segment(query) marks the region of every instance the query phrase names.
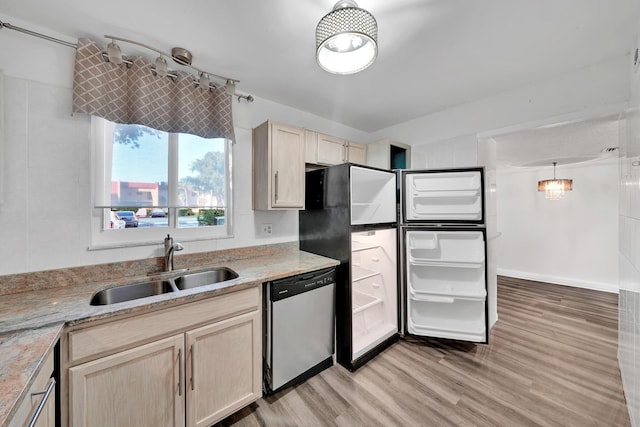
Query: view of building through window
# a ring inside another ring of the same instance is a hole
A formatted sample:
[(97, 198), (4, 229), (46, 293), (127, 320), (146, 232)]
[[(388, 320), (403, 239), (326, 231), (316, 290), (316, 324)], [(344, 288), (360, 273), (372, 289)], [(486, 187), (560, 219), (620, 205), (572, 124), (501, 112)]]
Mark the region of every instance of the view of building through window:
[[(188, 134), (171, 134), (139, 125), (113, 124), (113, 142), (105, 141), (105, 145), (111, 143), (111, 155), (104, 158), (111, 158), (110, 203), (111, 207), (110, 222), (105, 224), (105, 228), (170, 227), (195, 227), (224, 225), (227, 202), (228, 175), (227, 168), (229, 143), (224, 139), (207, 139)], [(171, 220), (176, 215), (175, 223)]]

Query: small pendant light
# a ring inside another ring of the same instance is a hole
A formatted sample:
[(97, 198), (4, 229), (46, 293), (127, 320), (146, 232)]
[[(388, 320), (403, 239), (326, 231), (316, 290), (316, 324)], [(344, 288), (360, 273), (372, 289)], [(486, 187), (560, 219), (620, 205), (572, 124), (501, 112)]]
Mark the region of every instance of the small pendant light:
[(557, 162), (553, 162), (554, 173), (552, 180), (544, 180), (538, 181), (538, 192), (545, 192), (545, 198), (551, 200), (558, 200), (563, 198), (565, 191), (572, 191), (572, 179), (557, 179), (555, 171)]

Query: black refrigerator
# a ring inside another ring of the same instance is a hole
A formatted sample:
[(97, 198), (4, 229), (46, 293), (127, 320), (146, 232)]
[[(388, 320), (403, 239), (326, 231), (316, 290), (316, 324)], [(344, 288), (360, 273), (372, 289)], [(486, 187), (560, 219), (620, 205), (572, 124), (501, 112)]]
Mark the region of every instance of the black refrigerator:
[[(347, 163), (306, 172), (306, 209), (299, 213), (300, 249), (339, 260), (336, 282), (336, 356), (338, 363), (353, 371), (405, 334), (480, 342), (487, 342), (486, 274), (485, 269), (486, 241), (483, 223), (482, 169), (434, 171), (391, 171)], [(414, 215), (404, 215), (405, 208)]]
[(345, 163), (318, 170), (306, 172), (305, 209), (299, 215), (300, 249), (339, 260), (336, 282), (336, 362), (354, 371), (399, 337), (397, 251), (396, 176), (393, 172)]

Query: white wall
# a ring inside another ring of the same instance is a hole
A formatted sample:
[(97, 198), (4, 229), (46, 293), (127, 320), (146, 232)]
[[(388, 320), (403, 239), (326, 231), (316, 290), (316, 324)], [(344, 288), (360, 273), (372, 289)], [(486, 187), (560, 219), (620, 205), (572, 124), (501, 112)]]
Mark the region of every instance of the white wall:
[[(631, 78), (631, 96), (630, 109), (624, 117), (624, 132), (620, 142), (620, 177), (619, 232), (620, 240), (619, 253), (620, 275), (619, 314), (619, 339), (618, 356), (625, 396), (632, 426), (640, 426), (640, 162), (640, 111), (640, 67), (634, 67), (629, 61), (629, 74)], [(640, 33), (632, 45), (632, 50), (640, 45)], [(640, 28), (640, 19), (636, 27)]]
[(502, 234), (499, 239), (498, 274), (546, 282), (618, 292), (618, 238), (617, 234), (618, 222), (617, 214), (618, 198), (617, 186), (618, 178), (618, 166), (616, 158), (566, 165), (562, 165), (558, 172), (559, 177), (573, 179), (573, 191), (566, 192), (564, 199), (553, 201), (545, 199), (544, 194), (537, 191), (537, 180), (552, 178), (552, 167), (534, 168), (513, 168), (498, 170), (497, 181), (497, 214), (498, 231)]
[[(4, 91), (5, 127), (0, 130), (4, 136), (4, 164), (0, 169), (4, 179), (4, 203), (0, 204), (0, 260), (0, 275), (161, 256), (162, 236), (158, 240), (158, 245), (104, 250), (87, 250), (91, 243), (90, 142), (90, 119), (83, 115), (71, 116), (71, 95), (74, 49), (8, 30), (3, 30), (0, 40), (0, 71), (4, 73)], [(359, 131), (283, 105), (258, 98), (252, 104), (233, 102), (236, 142), (233, 151), (234, 238), (183, 243), (188, 253), (298, 240), (298, 211), (274, 212), (252, 211), (251, 203), (251, 129), (268, 118), (344, 137), (356, 141), (365, 141), (367, 135)], [(2, 20), (71, 41), (75, 40), (6, 16)], [(273, 235), (267, 238), (260, 233), (261, 223), (273, 223)]]

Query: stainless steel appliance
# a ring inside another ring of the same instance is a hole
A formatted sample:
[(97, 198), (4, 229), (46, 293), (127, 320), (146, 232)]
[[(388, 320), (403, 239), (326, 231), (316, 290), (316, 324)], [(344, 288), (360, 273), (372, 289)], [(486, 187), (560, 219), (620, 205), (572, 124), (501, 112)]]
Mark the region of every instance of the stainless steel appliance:
[(266, 283), (264, 289), (264, 322), (265, 328), (263, 348), (264, 390), (267, 395), (302, 381), (333, 365), (335, 319), (335, 296), (336, 268), (329, 268)]

